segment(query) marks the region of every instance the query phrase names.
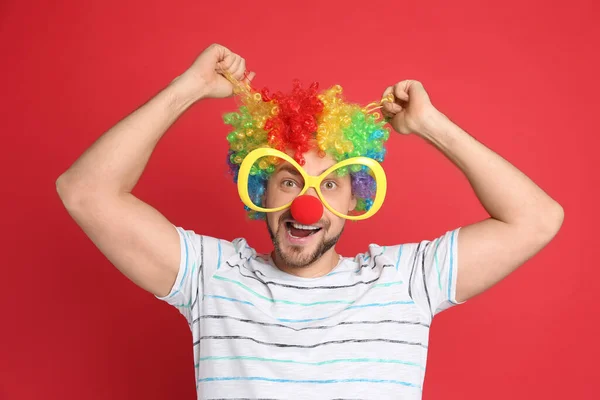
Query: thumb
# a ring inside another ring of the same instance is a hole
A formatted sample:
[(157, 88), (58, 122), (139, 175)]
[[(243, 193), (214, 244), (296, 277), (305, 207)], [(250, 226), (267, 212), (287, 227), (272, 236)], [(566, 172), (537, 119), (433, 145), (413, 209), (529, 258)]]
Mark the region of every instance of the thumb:
[(383, 110), (389, 113), (394, 114), (395, 114), (402, 111), (403, 107), (400, 105), (394, 102), (394, 103), (387, 101), (383, 103)]
[(212, 46), (212, 54), (217, 70), (229, 70), (232, 66), (236, 59), (235, 55), (232, 51), (225, 47), (217, 44)]
[(248, 84), (249, 83), (253, 80), (256, 75), (256, 73), (254, 72), (250, 72), (246, 75), (245, 80)]

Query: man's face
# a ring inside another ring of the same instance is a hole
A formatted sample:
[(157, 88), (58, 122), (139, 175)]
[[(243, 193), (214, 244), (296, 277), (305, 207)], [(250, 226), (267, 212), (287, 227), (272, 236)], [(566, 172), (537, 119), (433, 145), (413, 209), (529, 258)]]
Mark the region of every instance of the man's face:
[[(344, 228), (345, 219), (336, 216), (323, 206), (324, 211), (321, 219), (309, 227), (299, 225), (293, 218), (289, 208), (280, 212), (267, 213), (267, 226), (277, 254), (284, 263), (291, 267), (305, 267), (311, 265), (336, 244)], [(268, 180), (265, 198), (265, 204), (267, 208), (283, 205), (291, 201), (304, 186), (304, 182), (302, 178), (288, 162), (282, 162)], [(321, 191), (327, 198), (329, 203), (336, 211), (347, 212), (356, 206), (356, 200), (352, 193), (351, 179), (349, 174), (339, 178), (335, 173), (321, 182)], [(311, 150), (304, 154), (306, 163), (303, 167), (308, 175), (318, 176), (337, 162), (328, 155), (320, 158), (315, 150)], [(318, 197), (315, 189), (311, 188), (304, 194)]]

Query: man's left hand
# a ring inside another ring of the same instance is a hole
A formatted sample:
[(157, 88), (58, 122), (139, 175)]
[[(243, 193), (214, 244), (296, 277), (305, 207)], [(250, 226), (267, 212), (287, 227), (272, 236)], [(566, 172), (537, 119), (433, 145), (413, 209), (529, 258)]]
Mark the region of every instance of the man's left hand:
[(417, 134), (421, 136), (427, 129), (427, 122), (433, 117), (440, 113), (431, 103), (429, 96), (421, 82), (414, 80), (404, 80), (386, 89), (383, 94), (384, 97), (393, 92), (394, 98), (394, 102), (383, 102), (382, 113), (396, 132), (406, 135), (412, 133)]

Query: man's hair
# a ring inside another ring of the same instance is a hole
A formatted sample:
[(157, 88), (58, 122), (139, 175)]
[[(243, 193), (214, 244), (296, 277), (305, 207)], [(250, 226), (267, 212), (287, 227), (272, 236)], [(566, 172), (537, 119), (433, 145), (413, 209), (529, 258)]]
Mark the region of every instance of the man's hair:
[[(237, 112), (224, 114), (224, 123), (234, 128), (227, 136), (229, 146), (227, 161), (231, 175), (236, 184), (240, 166), (246, 156), (253, 150), (264, 147), (274, 148), (283, 152), (292, 151), (293, 157), (300, 165), (304, 165), (304, 153), (312, 149), (317, 150), (320, 156), (329, 155), (338, 162), (348, 158), (362, 156), (382, 162), (385, 158), (386, 150), (384, 146), (389, 137), (389, 131), (379, 113), (373, 111), (378, 108), (375, 102), (366, 107), (346, 102), (342, 97), (342, 86), (336, 85), (319, 93), (317, 82), (304, 89), (298, 80), (294, 80), (291, 93), (277, 92), (271, 95), (266, 87), (259, 92), (247, 84), (239, 83), (235, 91), (242, 103)], [(263, 204), (267, 181), (281, 160), (276, 157), (264, 157), (253, 167), (249, 179), (249, 194), (255, 205)], [(356, 211), (367, 210), (372, 206), (375, 182), (365, 169), (357, 168), (346, 171), (351, 174), (353, 191), (358, 201)], [(245, 207), (251, 219), (264, 219), (264, 213), (257, 212)]]

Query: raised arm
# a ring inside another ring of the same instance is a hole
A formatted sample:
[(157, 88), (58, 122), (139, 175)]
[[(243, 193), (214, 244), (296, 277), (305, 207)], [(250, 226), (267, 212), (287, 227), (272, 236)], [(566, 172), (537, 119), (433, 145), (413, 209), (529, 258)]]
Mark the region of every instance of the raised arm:
[(561, 227), (564, 216), (562, 207), (524, 174), (500, 156), (479, 142), (451, 121), (434, 107), (421, 83), (413, 80), (406, 80), (386, 89), (383, 95), (394, 92), (395, 102), (385, 104), (383, 113), (396, 131), (403, 134), (414, 133), (435, 146), (465, 174), (480, 202), (489, 214), (490, 218), (462, 228), (458, 237), (458, 261), (456, 297), (458, 301), (464, 301), (486, 290), (504, 278), (537, 253), (551, 241)]
[(67, 211), (102, 253), (125, 275), (139, 286), (160, 297), (168, 293), (177, 275), (180, 259), (179, 237), (173, 225), (155, 209), (134, 196), (131, 192), (141, 176), (156, 145), (173, 123), (194, 103), (205, 98), (222, 98), (232, 95), (232, 85), (216, 71), (228, 70), (235, 78), (242, 79), (245, 71), (245, 60), (221, 45), (212, 45), (203, 51), (189, 68), (155, 96), (105, 133), (74, 162), (72, 166), (59, 177), (56, 183), (58, 193)]

